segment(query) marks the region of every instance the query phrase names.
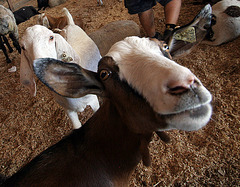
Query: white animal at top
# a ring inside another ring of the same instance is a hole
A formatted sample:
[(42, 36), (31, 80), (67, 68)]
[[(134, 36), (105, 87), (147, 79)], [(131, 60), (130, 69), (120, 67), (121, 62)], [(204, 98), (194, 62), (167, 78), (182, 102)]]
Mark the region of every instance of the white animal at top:
[(212, 24), (209, 33), (206, 37), (206, 39), (201, 43), (204, 43), (210, 45), (219, 45), (225, 43), (226, 43), (235, 39), (240, 35), (240, 1), (238, 0), (222, 0), (212, 6)]
[[(43, 26), (39, 25), (35, 25), (26, 29), (26, 30), (20, 41), (21, 49), (22, 47), (20, 70), (20, 79), (21, 83), (29, 89), (31, 95), (34, 96), (36, 95), (36, 84), (34, 79), (33, 68), (33, 60), (38, 58), (49, 57), (60, 59), (66, 62), (72, 62), (77, 63), (85, 68), (97, 72), (97, 64), (101, 57), (98, 51), (98, 57), (91, 54), (92, 45), (85, 42), (81, 48), (83, 52), (79, 56), (69, 43), (59, 34), (54, 33), (50, 30)], [(99, 104), (98, 99), (96, 95), (89, 94), (83, 97), (79, 98), (68, 98), (60, 96), (53, 92), (55, 98), (57, 102), (64, 108), (70, 119), (75, 129), (81, 127), (81, 123), (79, 120), (77, 112), (82, 112), (88, 104), (91, 106), (94, 112), (99, 108)], [(81, 46), (81, 42), (79, 46)]]

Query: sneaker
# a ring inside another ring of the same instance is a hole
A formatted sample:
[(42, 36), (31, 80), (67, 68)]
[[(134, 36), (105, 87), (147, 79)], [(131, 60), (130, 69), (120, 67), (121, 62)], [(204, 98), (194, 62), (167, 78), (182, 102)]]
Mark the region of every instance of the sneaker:
[(167, 43), (168, 43), (170, 35), (171, 37), (173, 30), (174, 29), (166, 29), (164, 32), (163, 36), (163, 40)]
[(155, 38), (161, 41), (162, 39), (163, 41), (163, 36), (158, 32), (156, 32), (154, 36), (154, 37), (151, 38)]

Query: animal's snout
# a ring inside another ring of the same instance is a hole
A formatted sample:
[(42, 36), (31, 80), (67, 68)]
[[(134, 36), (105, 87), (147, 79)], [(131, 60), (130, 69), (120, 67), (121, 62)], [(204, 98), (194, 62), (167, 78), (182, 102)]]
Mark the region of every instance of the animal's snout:
[(197, 83), (197, 80), (196, 80), (194, 75), (190, 72), (187, 75), (183, 76), (175, 77), (175, 79), (168, 82), (167, 87), (168, 93), (172, 94), (173, 95), (182, 94), (188, 91), (193, 85)]

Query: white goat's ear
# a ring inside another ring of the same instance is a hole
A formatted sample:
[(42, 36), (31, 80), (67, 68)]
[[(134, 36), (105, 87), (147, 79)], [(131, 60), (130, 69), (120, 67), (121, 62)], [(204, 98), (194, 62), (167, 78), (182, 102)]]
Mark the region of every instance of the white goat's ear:
[(204, 7), (194, 19), (188, 24), (184, 26), (177, 28), (174, 30), (172, 35), (169, 40), (168, 44), (170, 53), (174, 59), (175, 58), (181, 56), (190, 52), (193, 48), (194, 47), (202, 41), (206, 35), (209, 27), (210, 27), (211, 23), (211, 17), (212, 9), (210, 5), (209, 4)]
[(61, 55), (66, 54), (67, 56), (67, 57), (72, 59), (72, 61), (74, 61), (78, 63), (80, 63), (80, 58), (75, 51), (67, 41), (59, 34), (55, 33), (54, 35), (55, 37), (55, 41), (56, 43), (55, 44), (57, 56), (57, 59), (59, 59), (63, 61), (64, 61), (63, 56)]
[(42, 25), (42, 14), (41, 14), (37, 15), (38, 20), (37, 18), (37, 24)]
[(102, 94), (102, 85), (97, 79), (98, 74), (87, 70), (85, 70), (78, 65), (74, 63), (65, 63), (56, 59), (48, 58), (35, 59), (33, 65), (36, 76), (46, 85), (53, 91), (63, 96), (73, 98), (78, 98), (88, 94)]
[(20, 71), (20, 80), (21, 84), (28, 88), (30, 92), (30, 93), (32, 96), (36, 96), (36, 84), (34, 78), (34, 76), (32, 68), (32, 64), (30, 64), (30, 63), (26, 57), (23, 51), (21, 53)]

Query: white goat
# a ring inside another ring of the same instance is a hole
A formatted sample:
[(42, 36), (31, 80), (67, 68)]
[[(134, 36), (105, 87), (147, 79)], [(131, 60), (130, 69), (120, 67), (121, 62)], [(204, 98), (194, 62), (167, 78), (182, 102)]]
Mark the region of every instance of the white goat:
[(90, 69), (96, 72), (98, 63), (97, 63), (101, 57), (99, 50), (97, 46), (94, 42), (84, 31), (84, 30), (74, 23), (74, 21), (69, 11), (65, 8), (63, 8), (63, 12), (64, 12), (67, 18), (67, 24), (64, 28), (60, 33), (66, 40), (76, 52), (80, 57), (81, 62), (81, 66), (87, 69)]
[(139, 25), (135, 22), (131, 20), (119, 20), (121, 21), (117, 21), (111, 22), (109, 23), (97, 30), (89, 34), (90, 38), (95, 42), (99, 49), (102, 56), (106, 55), (106, 54), (114, 43), (120, 41), (129, 36), (140, 36), (140, 30)]
[(9, 36), (12, 40), (13, 41), (13, 45), (15, 46), (19, 53), (21, 53), (21, 50), (18, 41), (19, 37), (17, 23), (16, 25), (16, 20), (12, 11), (8, 9), (1, 5), (0, 6), (0, 49), (2, 49), (5, 55), (6, 59), (6, 60), (9, 64), (11, 61), (8, 56), (4, 43), (8, 46), (10, 52), (14, 51), (13, 50), (8, 42), (7, 38), (4, 36), (9, 34)]
[[(92, 45), (86, 42), (79, 42), (79, 47), (81, 47), (82, 53), (78, 55), (76, 52), (62, 36), (58, 34), (54, 33), (50, 30), (43, 26), (37, 25), (25, 29), (26, 30), (20, 41), (20, 44), (22, 48), (20, 70), (20, 80), (23, 85), (27, 87), (30, 91), (31, 95), (36, 96), (36, 85), (33, 74), (32, 69), (32, 64), (34, 59), (45, 57), (50, 57), (62, 60), (68, 62), (74, 62), (79, 64), (85, 68), (96, 72), (98, 62), (101, 56), (98, 51), (98, 57), (91, 54)], [(75, 129), (80, 127), (81, 125), (80, 121), (79, 121), (77, 112), (82, 112), (87, 105), (91, 106), (94, 112), (99, 108), (99, 104), (97, 96), (90, 94), (80, 98), (73, 99), (60, 96), (54, 93), (54, 96), (57, 102), (64, 108), (72, 122)]]
[[(63, 7), (63, 12), (65, 13), (67, 20), (67, 26), (61, 31), (61, 35), (54, 33), (50, 30), (43, 26), (38, 25), (28, 28), (25, 33), (21, 41), (21, 45), (23, 46), (23, 51), (21, 56), (20, 77), (22, 84), (28, 87), (32, 95), (36, 95), (36, 85), (33, 76), (32, 67), (32, 63), (34, 59), (44, 57), (51, 57), (64, 60), (68, 62), (71, 61), (79, 64), (86, 69), (97, 72), (97, 68), (98, 62), (101, 57), (100, 53), (95, 43), (91, 39), (80, 27), (75, 24), (71, 15), (67, 9)], [(82, 112), (87, 105), (91, 106), (94, 112), (99, 108), (99, 104), (97, 96), (92, 94), (84, 96), (85, 97), (75, 99), (62, 97), (57, 94), (54, 94), (56, 100), (66, 111), (73, 124), (74, 128), (79, 128), (81, 124), (78, 117), (77, 112)], [(60, 36), (63, 34), (64, 38)]]
[[(119, 186), (123, 187), (128, 186), (129, 178), (137, 165), (142, 159), (144, 165), (150, 166), (150, 157), (148, 146), (154, 131), (163, 131), (168, 129), (197, 130), (206, 125), (211, 116), (211, 94), (201, 83), (190, 70), (165, 57), (158, 44), (148, 38), (141, 38), (133, 36), (116, 43), (110, 50), (108, 54), (100, 60), (97, 73), (86, 70), (74, 63), (64, 63), (55, 59), (47, 58), (34, 60), (34, 71), (39, 79), (48, 86), (60, 94), (71, 97), (78, 97), (90, 93), (95, 93), (104, 97), (104, 102), (96, 113), (86, 123), (82, 128), (75, 130), (68, 136), (42, 153), (11, 177), (5, 180), (2, 186), (73, 186), (108, 187)], [(210, 24), (210, 9), (206, 6), (206, 14), (201, 11), (200, 20), (196, 19), (193, 24), (187, 26), (196, 29), (196, 39), (201, 40), (205, 31), (204, 26)], [(170, 45), (170, 51), (174, 48), (175, 53), (186, 51), (193, 45), (185, 41), (173, 39), (175, 47)], [(182, 28), (177, 34), (186, 33), (186, 28)]]
[(206, 39), (201, 43), (204, 43), (210, 45), (219, 45), (225, 43), (226, 43), (235, 39), (240, 35), (240, 1), (238, 0), (223, 0), (219, 2), (212, 6), (212, 24), (209, 33), (206, 37)]

